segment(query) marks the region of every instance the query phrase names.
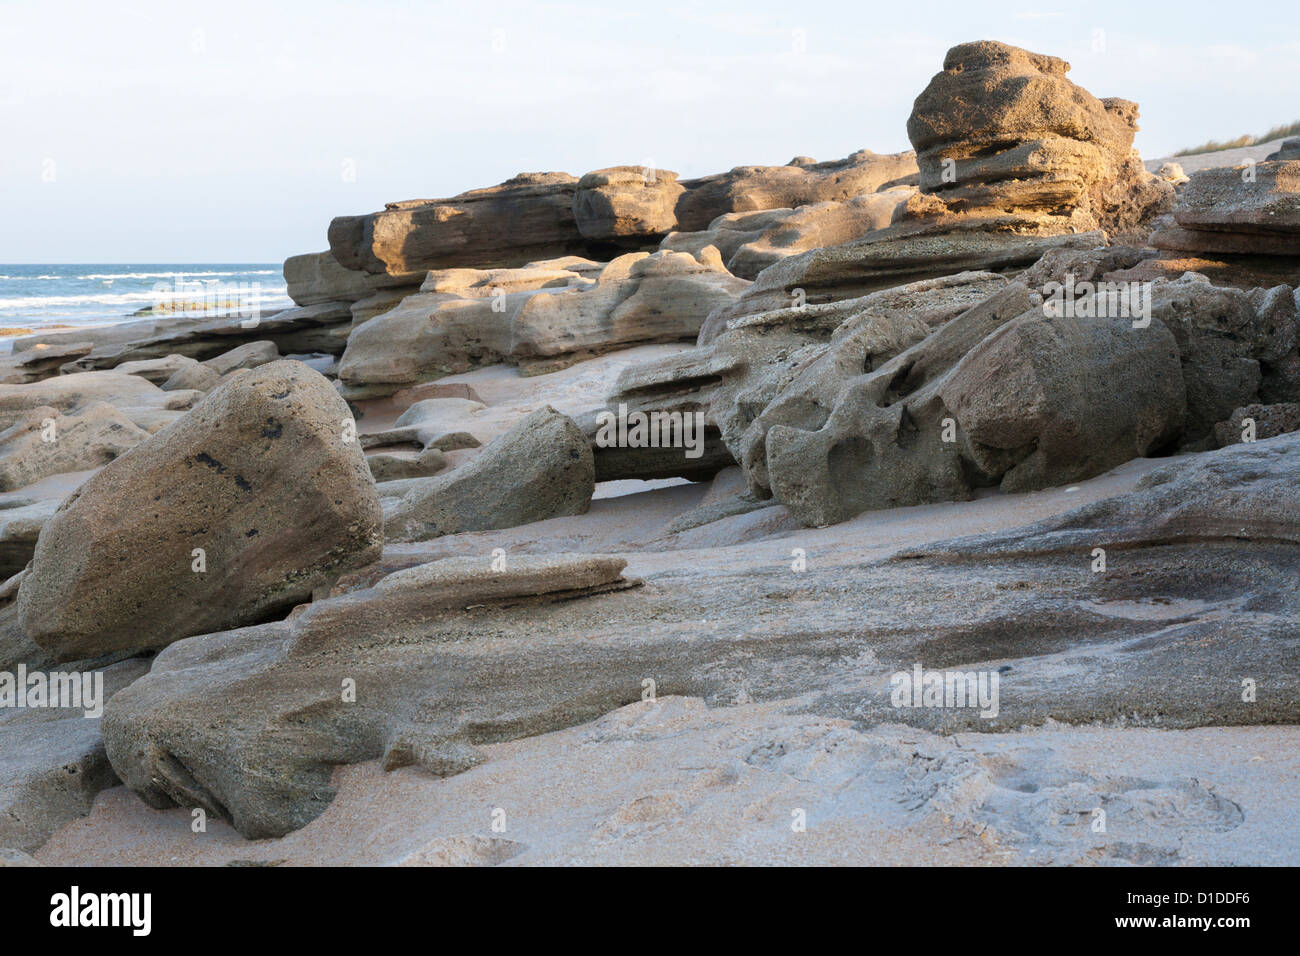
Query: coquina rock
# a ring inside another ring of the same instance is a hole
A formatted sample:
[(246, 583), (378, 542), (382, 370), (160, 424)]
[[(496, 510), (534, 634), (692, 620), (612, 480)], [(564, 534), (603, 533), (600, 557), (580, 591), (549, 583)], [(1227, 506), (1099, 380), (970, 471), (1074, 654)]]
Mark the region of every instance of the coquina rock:
[(943, 69), (918, 97), (908, 122), (908, 135), (917, 151), (921, 189), (955, 215), (999, 217), (1012, 215), (1034, 223), (1042, 231), (1085, 231), (1101, 227), (1111, 233), (1130, 230), (1169, 208), (1173, 198), (1172, 186), (1147, 172), (1133, 147), (1138, 105), (1118, 98), (1099, 100), (1067, 79), (1068, 62), (988, 40), (954, 46), (946, 55)]
[(920, 165), (920, 192), (896, 208), (890, 225), (841, 244), (814, 249), (778, 261), (759, 274), (749, 292), (706, 324), (714, 329), (730, 318), (788, 307), (798, 295), (811, 304), (851, 298), (894, 285), (971, 270), (1004, 272), (1027, 267), (1056, 245), (1088, 250), (1106, 242), (1108, 233), (1145, 233), (1153, 219), (1173, 206), (1173, 186), (1147, 172), (1133, 146), (1137, 105), (1124, 100), (1099, 100), (1066, 79), (1066, 62), (995, 42), (961, 44), (948, 52), (943, 69), (917, 99), (907, 126)]
[(1038, 310), (1011, 320), (969, 352), (938, 390), (944, 407), (950, 410), (961, 431), (965, 451), (979, 473), (997, 478), (1003, 491), (1029, 490), (1086, 479), (1127, 461), (1169, 451), (1183, 431), (1187, 397), (1175, 335), (1157, 319), (1140, 329), (1127, 317), (1045, 316)]
[[(1123, 288), (1107, 281), (1108, 269), (1145, 261), (1139, 249), (1057, 247), (1027, 272), (1037, 291), (983, 272), (918, 282), (853, 299), (737, 316), (703, 332), (697, 350), (624, 371), (608, 404), (703, 414), (747, 475), (749, 500), (775, 499), (808, 526), (840, 522), (864, 510), (966, 498), (983, 486), (1019, 491), (1086, 479), (1134, 458), (1215, 447), (1214, 426), (1252, 402), (1284, 402), (1300, 383), (1296, 299), (1287, 285), (1247, 292), (1215, 286), (1199, 275)], [(1068, 307), (1060, 297), (1064, 279), (1076, 282)]]
[(914, 183), (917, 170), (916, 158), (912, 153), (876, 154), (868, 150), (861, 150), (844, 159), (820, 163), (797, 159), (784, 166), (742, 166), (725, 173), (683, 182), (685, 191), (678, 200), (676, 210), (677, 230), (685, 232), (703, 230), (721, 215), (770, 209), (789, 208), (824, 202), (842, 202), (890, 187)]
[[(0, 845), (35, 852), (56, 830), (89, 813), (98, 792), (121, 784), (108, 761), (100, 728), (104, 705), (113, 694), (148, 671), (150, 662), (136, 658), (98, 669), (92, 662), (79, 662), (73, 667), (53, 668), (53, 673), (78, 684), (78, 692), (89, 688), (94, 696), (94, 681), (101, 681), (102, 693), (94, 702), (98, 712), (90, 711), (90, 696), (81, 698), (82, 709), (59, 707), (32, 709), (7, 706), (0, 711)], [(27, 674), (39, 671), (48, 683), (50, 672), (33, 663)]]
[(1217, 443), (1222, 447), (1246, 441), (1248, 433), (1252, 440), (1262, 440), (1300, 430), (1300, 403), (1283, 403), (1268, 405), (1256, 403), (1235, 410), (1227, 420), (1216, 424), (1214, 431)]
[(421, 450), (436, 448), (442, 451), (478, 447), (482, 442), (474, 434), (478, 429), (474, 420), (475, 414), (488, 406), (472, 399), (448, 396), (416, 400), (397, 418), (392, 428), (359, 436), (363, 448), (367, 449), (398, 445), (412, 445)]
[(753, 279), (767, 267), (782, 259), (817, 248), (844, 243), (889, 225), (897, 209), (916, 192), (912, 187), (894, 187), (880, 192), (864, 194), (844, 201), (827, 201), (794, 208), (727, 214), (713, 221), (707, 230), (699, 232), (674, 232), (663, 239), (660, 248), (697, 253), (709, 244), (716, 247), (729, 272), (742, 278)]
[(264, 340), (246, 343), (210, 359), (202, 363), (223, 376), (237, 370), (255, 368), (281, 358), (274, 341)]
[(674, 171), (642, 167), (623, 166), (586, 173), (579, 181), (574, 200), (574, 213), (579, 232), (587, 239), (610, 241), (632, 240), (634, 245), (643, 245), (647, 238), (665, 234), (675, 228), (677, 223), (676, 204), (686, 188), (677, 182), (677, 175)]
[[(1251, 167), (1208, 168), (1196, 171), (1181, 194), (1172, 214), (1177, 226), (1197, 234), (1193, 237), (1172, 231), (1159, 231), (1152, 239), (1158, 248), (1212, 252), (1272, 254), (1297, 256), (1296, 236), (1300, 236), (1300, 160), (1259, 163)], [(1190, 239), (1187, 243), (1178, 242), (1182, 238)]]
[(968, 221), (945, 232), (892, 226), (844, 244), (820, 248), (785, 258), (766, 268), (734, 303), (720, 307), (707, 318), (700, 339), (704, 344), (731, 320), (809, 304), (821, 304), (856, 299), (884, 289), (969, 272), (1013, 273), (1031, 265), (1052, 249), (1089, 250), (1106, 241), (1102, 232), (1044, 236), (991, 233)]
[(414, 383), (503, 361), (524, 365), (534, 372), (553, 369), (593, 355), (641, 344), (695, 339), (706, 316), (739, 296), (749, 283), (729, 274), (714, 251), (706, 250), (698, 258), (681, 252), (627, 253), (602, 268), (592, 282), (590, 269), (573, 270), (586, 260), (539, 263), (516, 270), (450, 270), (430, 273), (419, 294), (406, 298), (399, 306), (353, 330), (337, 372), (349, 399), (391, 394)]
[(1249, 289), (1254, 286), (1271, 286), (1281, 282), (1294, 286), (1300, 283), (1300, 161), (1294, 158), (1235, 167), (1213, 167), (1195, 171), (1180, 193), (1171, 222), (1165, 221), (1152, 235), (1150, 243), (1160, 251), (1160, 258), (1146, 265), (1145, 277), (1189, 270), (1204, 274), (1217, 284)]
[(1282, 142), (1278, 150), (1265, 156), (1267, 161), (1284, 160), (1300, 160), (1300, 137), (1289, 137)]
[(216, 357), (246, 343), (271, 340), (283, 354), (341, 353), (346, 340), (334, 334), (342, 326), (345, 332), (351, 321), (350, 303), (329, 302), (302, 307), (246, 316), (227, 316), (198, 320), (181, 316), (144, 319), (74, 332), (50, 332), (14, 339), (14, 352), (26, 352), (40, 345), (58, 346), (87, 342), (93, 346), (88, 352), (64, 361), (60, 369), (63, 373), (113, 369), (122, 364), (164, 359), (177, 355), (201, 361)]
[[(627, 369), (620, 376), (606, 406), (613, 412), (622, 406), (639, 413), (703, 414), (706, 425), (706, 455), (697, 465), (711, 464), (713, 471), (733, 460), (712, 448), (714, 434), (736, 461), (745, 460), (751, 493), (760, 498), (771, 497), (764, 470), (765, 454), (752, 452), (765, 433), (765, 425), (755, 423), (769, 404), (794, 381), (806, 384), (793, 388), (781, 419), (784, 423), (822, 421), (846, 377), (856, 376), (884, 361), (887, 357), (925, 337), (934, 328), (984, 300), (1007, 284), (1006, 278), (989, 273), (971, 272), (899, 286), (861, 297), (829, 303), (791, 307), (731, 320), (718, 331), (702, 330), (701, 345), (692, 351)], [(597, 463), (622, 477), (655, 477), (674, 474), (700, 475), (683, 471), (680, 449), (641, 449), (635, 456), (619, 449), (597, 451)]]
[(0, 579), (7, 579), (23, 570), (31, 560), (41, 528), (53, 515), (60, 501), (53, 498), (34, 498), (18, 496), (6, 496), (0, 508)]
[[(718, 252), (722, 260), (735, 275), (742, 275), (729, 264), (741, 246), (760, 240), (768, 230), (779, 227), (797, 211), (789, 208), (780, 208), (738, 213), (728, 213), (718, 217), (710, 223), (707, 229), (690, 232), (670, 232), (660, 243), (659, 249), (698, 255), (708, 246), (713, 246)], [(752, 279), (752, 275), (741, 276)]]
[(476, 457), (447, 474), (422, 479), (386, 512), (385, 529), (388, 540), (422, 540), (448, 534), (512, 527), (563, 515), (585, 514), (595, 489), (595, 469), (592, 451), (586, 436), (572, 420), (547, 406), (528, 415), (508, 431), (487, 445)]
[(679, 181), (672, 170), (629, 165), (594, 171), (579, 180), (565, 173), (524, 173), (500, 185), (468, 192), (450, 198), (389, 203), (382, 212), (335, 218), (328, 229), (332, 261), (321, 258), (296, 260), (285, 272), (296, 301), (337, 297), (356, 302), (358, 287), (370, 281), (344, 278), (333, 266), (381, 278), (381, 284), (417, 283), (426, 271), (456, 267), (517, 267), (532, 261), (574, 255), (608, 259), (622, 250), (653, 247), (669, 231), (700, 231), (723, 214), (846, 200), (914, 177), (917, 167), (912, 154), (879, 155), (863, 150), (843, 160), (821, 163), (796, 161), (784, 167), (750, 166), (695, 180)]
[(97, 403), (111, 405), (137, 426), (151, 433), (174, 421), (201, 398), (201, 393), (191, 390), (164, 391), (141, 376), (102, 371), (60, 375), (29, 384), (17, 385), (0, 385), (0, 427), (7, 428), (24, 418), (31, 410), (47, 406), (64, 415), (78, 415)]
[(357, 441), (348, 439), (351, 414), (325, 378), (299, 362), (279, 361), (242, 373), (198, 404), (187, 416), (115, 460), (78, 489), (42, 529), (30, 570), (17, 599), (19, 618), (29, 637), (63, 661), (118, 651), (156, 649), (188, 635), (258, 622), (284, 613), (344, 571), (375, 559), (382, 546), (382, 518), (377, 494)]
[(334, 259), (345, 268), (376, 275), (418, 280), (428, 270), (464, 266), (518, 266), (530, 261), (589, 253), (589, 245), (579, 232), (572, 208), (578, 180), (565, 173), (522, 173), (501, 185), (470, 191), (448, 199), (414, 200), (387, 204), (384, 210), (370, 215), (336, 217), (328, 228), (329, 243)]
[[(487, 758), (478, 746), (579, 725), (641, 698), (650, 679), (659, 696), (696, 695), (712, 706), (799, 697), (810, 713), (874, 724), (902, 722), (941, 731), (999, 731), (1056, 721), (1170, 728), (1295, 722), (1300, 694), (1300, 642), (1290, 621), (1300, 608), (1294, 583), (1300, 434), (1173, 461), (1139, 483), (1136, 490), (1025, 528), (924, 545), (874, 561), (826, 562), (794, 581), (786, 563), (765, 558), (684, 578), (683, 568), (647, 575), (640, 589), (621, 577), (622, 561), (602, 555), (507, 556), (501, 571), (487, 553), (407, 568), (314, 604), (293, 619), (181, 641), (159, 654), (150, 673), (114, 696), (103, 720), (107, 755), (125, 783), (154, 806), (205, 807), (251, 839), (279, 835), (317, 818), (335, 794), (330, 777), (339, 764), (382, 758), (387, 768), (413, 766), (441, 776), (465, 771)], [(929, 667), (1000, 673), (1000, 708), (994, 716), (959, 707), (898, 708), (891, 701), (891, 674), (920, 662)], [(1243, 702), (1239, 680), (1206, 680), (1218, 674), (1259, 673), (1258, 701)], [(1109, 571), (1091, 574), (1088, 554), (1098, 546), (1110, 551)], [(358, 691), (352, 703), (340, 691), (349, 678)], [(779, 598), (781, 614), (754, 613)], [(870, 593), (868, 605), (844, 596)]]
[(1156, 280), (1150, 286), (1151, 315), (1171, 329), (1178, 343), (1187, 398), (1187, 417), (1182, 438), (1185, 444), (1193, 444), (1209, 437), (1215, 424), (1229, 417), (1234, 409), (1258, 400), (1263, 390), (1269, 402), (1281, 401), (1300, 384), (1294, 373), (1299, 335), (1294, 299), (1287, 286), (1251, 293), (1211, 284), (1204, 276), (1189, 274), (1176, 281)]
[(283, 270), (288, 295), (300, 306), (347, 302), (351, 303), (368, 297), (392, 282), (386, 276), (375, 276), (357, 269), (343, 268), (329, 251), (291, 256), (284, 261)]
[(92, 469), (107, 464), (140, 442), (149, 438), (149, 434), (112, 406), (101, 402), (88, 406), (75, 415), (62, 415), (54, 407), (43, 406), (25, 412), (20, 420), (0, 433), (0, 491), (9, 491), (23, 487), (51, 475)]
[(182, 355), (172, 354), (162, 358), (124, 362), (113, 369), (120, 373), (137, 375), (160, 387), (179, 371), (190, 366), (198, 364), (197, 360)]
[[(458, 621), (470, 606), (496, 616), (512, 605), (544, 612), (550, 603), (629, 588), (639, 582), (621, 577), (626, 561), (612, 556), (550, 555), (540, 557), (516, 556), (494, 569), (492, 557), (447, 559), (390, 573), (370, 587), (311, 605), (294, 619), (181, 642), (156, 662), (148, 684), (114, 706), (105, 740), (112, 765), (127, 784), (153, 806), (198, 806), (227, 819), (247, 837), (278, 836), (304, 825), (325, 809), (333, 795), (327, 753), (335, 764), (383, 757), (386, 769), (415, 765), (439, 774), (458, 773), (483, 759), (443, 716), (428, 709), (426, 695), (440, 684), (450, 691), (456, 681), (437, 676), (442, 665), (419, 644), (410, 644), (411, 655), (394, 643), (376, 655), (351, 653), (368, 634), (382, 640), (420, 635), (442, 618)], [(303, 729), (323, 718), (341, 732), (337, 734), (244, 733), (267, 714), (229, 706), (243, 680), (257, 672), (274, 681), (266, 666), (312, 659), (321, 653), (342, 652), (349, 660), (341, 670), (330, 665), (311, 679), (299, 674), (284, 684), (282, 701), (305, 705)], [(250, 638), (260, 646), (262, 660), (238, 674), (221, 664)], [(192, 702), (176, 710), (163, 703), (198, 691), (197, 679), (213, 692), (220, 686), (233, 697), (214, 694), (205, 705)], [(338, 688), (345, 672), (359, 688), (355, 702), (345, 702)], [(214, 749), (202, 738), (220, 726), (226, 739)], [(469, 701), (457, 690), (444, 700)], [(205, 728), (192, 723), (203, 712)], [(587, 711), (603, 709), (593, 700)]]
[[(1022, 285), (992, 297), (843, 387), (834, 405), (811, 421), (792, 418), (782, 395), (764, 415), (766, 477), (774, 495), (806, 524), (836, 523), (864, 510), (968, 497), (977, 486), (999, 483), (1007, 490), (1024, 490), (1092, 476), (1133, 457), (1168, 447), (1180, 431), (1185, 400), (1176, 344), (1168, 330), (1154, 324), (1139, 335), (1127, 320), (1044, 318), (1040, 308), (1029, 306)], [(750, 447), (744, 460), (754, 470), (756, 448)]]
[(16, 350), (5, 356), (0, 356), (0, 384), (17, 385), (36, 382), (57, 374), (61, 368), (90, 354), (94, 349), (94, 343), (86, 341), (76, 341), (74, 336), (67, 336), (56, 343), (42, 343), (25, 350)]

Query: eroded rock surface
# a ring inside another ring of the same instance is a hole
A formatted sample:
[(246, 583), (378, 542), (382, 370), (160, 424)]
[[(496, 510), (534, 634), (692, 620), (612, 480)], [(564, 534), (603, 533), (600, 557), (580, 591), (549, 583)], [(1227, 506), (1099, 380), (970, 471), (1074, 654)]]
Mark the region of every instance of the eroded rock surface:
[[(506, 572), (493, 572), (489, 553), (407, 569), (315, 605), (292, 620), (182, 641), (160, 655), (150, 675), (115, 696), (104, 720), (108, 754), (121, 778), (155, 805), (205, 806), (251, 837), (280, 834), (315, 818), (332, 797), (332, 766), (385, 755), (389, 767), (413, 763), (442, 775), (479, 763), (478, 745), (571, 726), (641, 698), (648, 678), (659, 693), (698, 696), (713, 704), (802, 697), (809, 712), (871, 724), (906, 722), (941, 731), (1012, 729), (1053, 720), (1175, 727), (1295, 721), (1297, 699), (1294, 570), (1300, 437), (1288, 436), (1175, 462), (1142, 482), (1136, 494), (1109, 499), (1024, 530), (936, 545), (868, 563), (833, 562), (797, 575), (784, 563), (684, 575), (681, 570), (647, 575), (644, 588), (613, 592), (621, 562), (600, 558), (507, 559)], [(920, 661), (927, 667), (1000, 674), (997, 714), (959, 708), (900, 708), (891, 703), (891, 675)], [(1237, 674), (1260, 674), (1259, 699), (1245, 703)], [(542, 574), (549, 585), (521, 587), (511, 574)], [(1110, 552), (1105, 574), (1091, 569), (1096, 546)], [(344, 703), (342, 689), (355, 679), (357, 704)], [(509, 604), (527, 601), (526, 627)], [(846, 602), (845, 594), (865, 594), (870, 603)], [(596, 595), (553, 603), (565, 593)]]
[(242, 373), (196, 406), (190, 415), (116, 459), (72, 494), (41, 531), (30, 573), (22, 583), (17, 603), (21, 624), (32, 639), (65, 661), (114, 651), (156, 649), (188, 635), (256, 622), (285, 611), (339, 574), (377, 557), (382, 540), (380, 504), (358, 443), (343, 440), (351, 415), (325, 379), (299, 362), (282, 361)]

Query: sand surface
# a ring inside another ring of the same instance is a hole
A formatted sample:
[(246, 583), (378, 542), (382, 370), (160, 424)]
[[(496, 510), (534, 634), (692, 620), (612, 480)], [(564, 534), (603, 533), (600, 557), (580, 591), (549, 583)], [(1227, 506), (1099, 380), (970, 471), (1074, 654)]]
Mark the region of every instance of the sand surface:
[(218, 819), (196, 834), (189, 810), (153, 811), (122, 786), (100, 794), (90, 816), (64, 827), (35, 856), (47, 865), (220, 865), (242, 860), (293, 865), (750, 864), (1032, 865), (1037, 864), (1294, 864), (1300, 807), (1300, 727), (1273, 727), (1176, 731), (1051, 727), (1003, 735), (962, 734), (947, 738), (892, 724), (861, 733), (843, 721), (789, 713), (788, 702), (709, 709), (696, 698), (664, 698), (630, 705), (586, 725), (485, 748), (489, 761), (456, 777), (438, 778), (411, 767), (385, 774), (376, 761), (336, 770), (339, 795), (321, 817), (283, 839), (248, 841)]
[(1243, 164), (1249, 160), (1262, 163), (1269, 154), (1278, 150), (1284, 140), (1278, 139), (1252, 146), (1180, 156), (1170, 156), (1157, 159), (1145, 160), (1144, 165), (1149, 171), (1155, 172), (1166, 162), (1179, 163), (1187, 174), (1202, 169), (1228, 166), (1233, 167)]

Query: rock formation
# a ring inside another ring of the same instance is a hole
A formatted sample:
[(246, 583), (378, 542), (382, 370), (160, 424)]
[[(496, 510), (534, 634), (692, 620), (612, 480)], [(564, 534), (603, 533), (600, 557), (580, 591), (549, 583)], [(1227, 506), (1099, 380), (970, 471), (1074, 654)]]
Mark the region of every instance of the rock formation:
[(615, 349), (645, 343), (694, 339), (709, 312), (734, 300), (749, 283), (728, 274), (714, 251), (706, 250), (697, 257), (671, 252), (625, 254), (606, 265), (590, 279), (585, 260), (534, 263), (518, 269), (486, 270), (456, 269), (428, 273), (419, 293), (405, 298), (399, 306), (362, 324), (352, 332), (337, 372), (349, 399), (385, 395), (430, 378), (504, 361), (544, 370)]
[[(160, 654), (150, 674), (114, 696), (105, 718), (107, 753), (122, 779), (153, 806), (205, 807), (251, 838), (280, 835), (317, 817), (332, 799), (331, 771), (339, 763), (381, 758), (389, 769), (415, 764), (438, 776), (464, 772), (484, 759), (476, 746), (577, 724), (641, 697), (647, 677), (661, 694), (699, 695), (715, 705), (802, 695), (816, 713), (876, 723), (906, 721), (937, 730), (1011, 728), (1030, 722), (1115, 720), (1169, 727), (1295, 719), (1297, 643), (1279, 614), (1297, 614), (1291, 551), (1298, 544), (1295, 495), (1300, 435), (1217, 452), (1155, 472), (1135, 491), (1019, 531), (936, 544), (890, 560), (827, 568), (809, 593), (784, 568), (726, 569), (685, 589), (623, 589), (622, 561), (602, 557), (522, 559), (495, 573), (488, 555), (418, 565), (318, 603), (295, 619), (183, 641)], [(933, 666), (977, 669), (1007, 662), (1001, 709), (994, 719), (951, 708), (898, 709), (890, 705), (889, 673), (920, 655)], [(1243, 705), (1237, 680), (1207, 686), (1204, 675), (1224, 670), (1265, 674), (1269, 692), (1256, 706)], [(1174, 607), (1144, 616), (1123, 614), (1146, 577)], [(1081, 557), (1098, 545), (1123, 555), (1123, 571), (1096, 580)], [(796, 591), (780, 620), (754, 621), (755, 603)], [(1221, 616), (1210, 610), (1269, 595), (1271, 612)], [(867, 619), (843, 597), (866, 589), (874, 595)], [(1209, 598), (1210, 606), (1189, 618), (1175, 602)], [(344, 703), (339, 687), (346, 678), (357, 681), (357, 703)], [(728, 623), (700, 634), (700, 610)], [(1218, 584), (1207, 596), (1204, 576), (1211, 567)], [(933, 590), (944, 600), (917, 599)]]
[[(1076, 87), (1063, 60), (990, 41), (957, 45), (915, 102), (906, 130), (916, 152), (738, 168), (699, 179), (644, 165), (522, 175), (496, 186), (332, 220), (327, 250), (286, 259), (284, 281), (296, 307), (250, 320), (161, 317), (19, 338), (0, 369), (0, 861), (58, 856), (118, 820), (150, 832), (176, 823), (138, 807), (206, 811), (217, 831), (186, 859), (299, 852), (334, 821), (385, 828), (403, 849), (388, 859), (369, 846), (323, 855), (411, 865), (539, 859), (540, 818), (507, 839), (443, 825), (505, 792), (510, 759), (568, 748), (530, 780), (529, 799), (599, 804), (598, 818), (559, 812), (575, 860), (660, 834), (730, 859), (715, 830), (745, 827), (778, 861), (825, 862), (826, 844), (784, 842), (787, 806), (803, 807), (839, 843), (844, 814), (877, 814), (890, 834), (965, 844), (954, 855), (1047, 849), (1020, 862), (1212, 862), (1247, 817), (1238, 800), (1270, 771), (1264, 762), (1226, 789), (1129, 765), (1134, 728), (1158, 728), (1167, 750), (1205, 745), (1255, 757), (1233, 728), (1286, 732), (1300, 720), (1300, 289), (1300, 169), (1289, 144), (1255, 166), (1147, 172), (1133, 147), (1138, 106)], [(11, 707), (12, 672), (60, 668), (105, 681), (104, 716)], [(898, 678), (936, 667), (1002, 688), (979, 706), (899, 703)], [(1085, 733), (1125, 756), (1123, 779), (1069, 771), (1041, 742)], [(626, 760), (644, 761), (670, 750), (670, 780), (631, 794)], [(438, 826), (392, 817), (412, 794), (440, 813)], [(1103, 807), (1114, 832), (1076, 825)], [(346, 787), (370, 785), (362, 821)], [(1258, 751), (1281, 762), (1295, 737)]]
[(416, 483), (385, 516), (385, 536), (390, 540), (419, 540), (449, 534), (517, 526), (551, 517), (586, 513), (594, 490), (595, 472), (590, 442), (573, 421), (548, 406), (529, 415), (510, 431), (491, 443), (471, 462), (445, 477), (431, 477)]
[(993, 41), (956, 45), (945, 57), (943, 69), (917, 98), (908, 125), (908, 135), (916, 149), (922, 195), (914, 206), (925, 217), (984, 220), (992, 231), (1082, 232), (1100, 228), (1111, 234), (1128, 232), (1168, 207), (1173, 195), (1170, 185), (1147, 174), (1133, 145), (1138, 104), (1115, 98), (1099, 100), (1067, 79), (1068, 62)]
[(1151, 242), (1162, 254), (1151, 266), (1168, 270), (1193, 269), (1220, 283), (1248, 287), (1285, 282), (1290, 285), (1300, 284), (1300, 159), (1270, 161), (1233, 168), (1209, 168), (1196, 171), (1182, 190), (1173, 212), (1173, 222), (1162, 225), (1151, 237)]
[(131, 449), (84, 484), (43, 528), (17, 600), (19, 619), (30, 638), (63, 661), (120, 651), (157, 649), (185, 636), (258, 622), (309, 597), (314, 589), (377, 555), (381, 542), (380, 505), (357, 442), (345, 440), (351, 416), (324, 378), (297, 362), (276, 362), (241, 375), (206, 398), (181, 422)]

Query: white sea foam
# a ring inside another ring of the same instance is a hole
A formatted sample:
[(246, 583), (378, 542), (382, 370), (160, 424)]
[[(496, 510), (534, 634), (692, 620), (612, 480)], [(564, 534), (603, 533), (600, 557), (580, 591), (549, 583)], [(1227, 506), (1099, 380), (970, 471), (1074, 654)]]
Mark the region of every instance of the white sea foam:
[(68, 277), (82, 280), (123, 279), (210, 277), (221, 277), (251, 275), (277, 275), (281, 273), (277, 270), (251, 270), (247, 271), (195, 271), (139, 273), (103, 274), (91, 274)]
[[(62, 296), (32, 296), (8, 298), (0, 298), (0, 311), (25, 308), (82, 305), (126, 305), (136, 303), (149, 303), (162, 300), (183, 300), (201, 295), (201, 291), (192, 292), (162, 293), (151, 291), (112, 294), (93, 294)], [(281, 286), (262, 289), (256, 294), (243, 293), (243, 297), (260, 302), (271, 301), (287, 297), (287, 287)]]

